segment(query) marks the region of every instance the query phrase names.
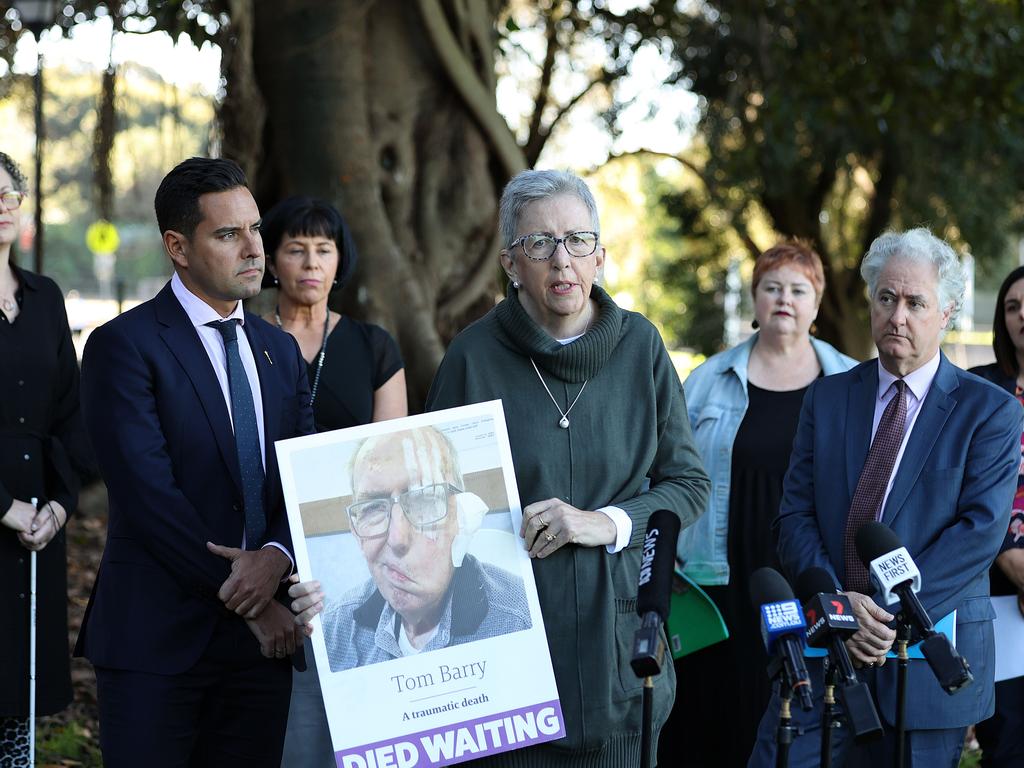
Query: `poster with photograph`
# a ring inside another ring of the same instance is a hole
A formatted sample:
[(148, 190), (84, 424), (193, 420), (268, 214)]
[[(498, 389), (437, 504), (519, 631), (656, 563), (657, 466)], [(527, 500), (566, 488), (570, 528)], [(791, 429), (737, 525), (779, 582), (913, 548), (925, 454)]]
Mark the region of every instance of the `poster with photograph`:
[(282, 441), (276, 445), (299, 576), (320, 581), (327, 600), (308, 644), (314, 653), (338, 766), (342, 768), (404, 768), (449, 765), (564, 737), (565, 732), (529, 556), (518, 533), (522, 515), (501, 402), (490, 402)]

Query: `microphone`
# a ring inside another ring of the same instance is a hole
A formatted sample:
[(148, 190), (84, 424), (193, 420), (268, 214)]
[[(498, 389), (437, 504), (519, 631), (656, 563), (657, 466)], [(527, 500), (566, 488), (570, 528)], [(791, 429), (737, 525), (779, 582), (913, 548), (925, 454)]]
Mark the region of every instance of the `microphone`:
[(649, 518), (643, 546), (637, 597), (637, 610), (642, 620), (641, 628), (635, 632), (631, 665), (638, 678), (652, 677), (660, 672), (665, 649), (661, 628), (669, 616), (675, 560), (676, 545), (681, 526), (679, 518), (669, 510), (662, 509), (654, 512)]
[(922, 638), (920, 648), (942, 688), (949, 694), (955, 693), (972, 682), (973, 676), (966, 660), (961, 657), (945, 635), (935, 631), (933, 623), (916, 594), (921, 586), (921, 574), (909, 553), (892, 530), (879, 522), (869, 522), (860, 527), (855, 536), (855, 544), (858, 555), (867, 568), (884, 601), (890, 605), (899, 601), (901, 621), (913, 627)]
[(882, 735), (882, 726), (868, 687), (859, 681), (845, 645), (845, 640), (858, 631), (859, 626), (848, 597), (835, 593), (835, 585), (831, 575), (823, 568), (813, 567), (803, 572), (797, 579), (796, 592), (803, 605), (808, 626), (806, 636), (808, 646), (828, 648), (830, 662), (839, 674), (839, 697), (856, 740), (863, 741)]
[(783, 685), (791, 688), (800, 698), (801, 707), (805, 710), (812, 709), (811, 686), (803, 656), (806, 633), (806, 624), (802, 610), (786, 580), (773, 568), (763, 567), (753, 573), (750, 580), (750, 592), (753, 603), (759, 606), (762, 636), (768, 653), (774, 660), (769, 666), (769, 672), (773, 677), (781, 671)]

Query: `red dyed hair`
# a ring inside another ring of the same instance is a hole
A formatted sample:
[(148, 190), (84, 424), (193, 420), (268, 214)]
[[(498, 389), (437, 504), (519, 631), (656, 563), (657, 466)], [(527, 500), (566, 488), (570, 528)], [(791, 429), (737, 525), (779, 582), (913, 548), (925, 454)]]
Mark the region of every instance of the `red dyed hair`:
[(753, 272), (751, 292), (756, 295), (756, 288), (765, 273), (784, 266), (791, 266), (803, 272), (815, 290), (816, 300), (820, 302), (825, 286), (825, 279), (822, 261), (819, 255), (804, 241), (793, 239), (784, 241), (761, 253), (756, 260)]

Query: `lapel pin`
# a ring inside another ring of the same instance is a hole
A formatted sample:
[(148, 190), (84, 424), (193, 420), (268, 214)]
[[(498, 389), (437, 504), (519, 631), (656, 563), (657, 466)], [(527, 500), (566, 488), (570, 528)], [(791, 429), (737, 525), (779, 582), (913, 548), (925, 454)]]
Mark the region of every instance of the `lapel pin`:
[(272, 360), (267, 350), (263, 350), (263, 352), (270, 365), (274, 365)]

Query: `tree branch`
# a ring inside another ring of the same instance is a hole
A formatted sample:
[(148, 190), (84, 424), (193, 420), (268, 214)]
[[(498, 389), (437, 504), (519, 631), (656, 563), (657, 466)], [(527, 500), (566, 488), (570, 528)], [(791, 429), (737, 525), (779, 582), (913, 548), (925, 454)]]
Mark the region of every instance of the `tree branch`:
[(694, 162), (680, 155), (648, 149), (641, 149), (622, 153), (614, 153), (609, 156), (608, 161), (629, 157), (642, 156), (649, 156), (675, 160), (692, 173), (699, 179), (712, 203), (722, 210), (727, 219), (727, 225), (731, 227), (744, 244), (752, 258), (756, 258), (762, 251), (749, 233), (743, 218), (750, 203), (749, 197), (737, 208), (729, 204), (725, 198), (719, 193), (718, 188)]
[(550, 88), (558, 46), (557, 23), (553, 13), (547, 13), (546, 18), (546, 28), (545, 32), (546, 46), (545, 54), (541, 69), (541, 73), (530, 121), (525, 152), (527, 165), (532, 167), (535, 163), (546, 138), (542, 133), (542, 121), (543, 113), (548, 103)]
[(555, 116), (546, 126), (540, 127), (536, 134), (531, 130), (530, 138), (524, 151), (530, 168), (535, 165), (547, 142), (556, 126), (579, 102), (583, 98), (598, 84), (608, 82), (607, 72), (603, 72), (601, 76), (594, 79), (562, 106), (558, 110)]
[(526, 168), (525, 157), (508, 126), (495, 107), (493, 92), (488, 92), (461, 49), (447, 22), (439, 0), (418, 0), (418, 5), (427, 35), (450, 80), (492, 146), (507, 175), (511, 176)]

